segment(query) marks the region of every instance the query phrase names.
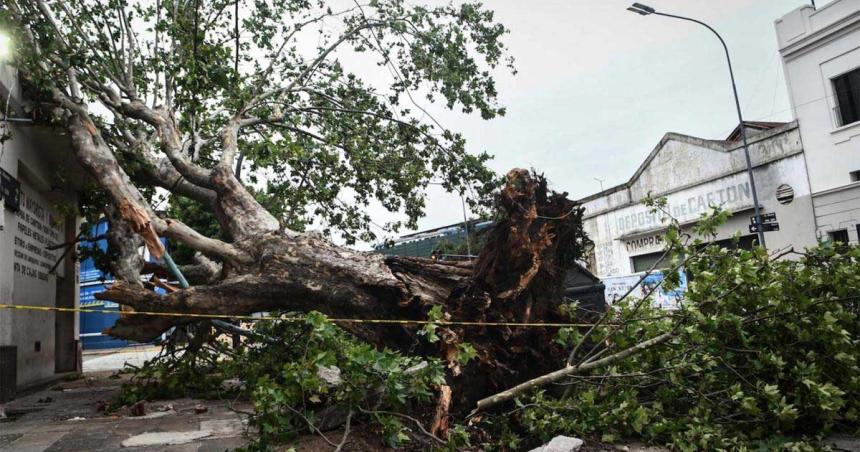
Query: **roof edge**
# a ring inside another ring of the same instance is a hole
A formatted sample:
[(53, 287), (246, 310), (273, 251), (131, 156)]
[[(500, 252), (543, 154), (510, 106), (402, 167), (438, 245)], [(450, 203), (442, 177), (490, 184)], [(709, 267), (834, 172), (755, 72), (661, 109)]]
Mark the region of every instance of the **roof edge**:
[[(742, 148), (744, 143), (738, 141), (730, 142), (723, 140), (706, 139), (674, 132), (667, 132), (652, 150), (629, 179), (625, 182), (577, 200), (580, 204), (613, 194), (630, 188), (633, 183), (668, 142), (672, 140), (695, 145), (721, 152), (732, 152)], [(798, 127), (798, 120), (793, 120), (782, 125), (761, 132), (748, 139), (748, 144), (751, 145)], [(744, 123), (756, 123), (753, 121), (744, 121)]]

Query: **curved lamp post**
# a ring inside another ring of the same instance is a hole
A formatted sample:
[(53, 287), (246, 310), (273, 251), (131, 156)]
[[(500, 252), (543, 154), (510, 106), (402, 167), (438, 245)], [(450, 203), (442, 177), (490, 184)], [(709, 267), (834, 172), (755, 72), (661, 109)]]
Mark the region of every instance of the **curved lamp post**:
[(716, 30), (704, 22), (692, 18), (659, 12), (653, 8), (640, 3), (634, 3), (627, 10), (644, 16), (649, 15), (656, 15), (688, 21), (696, 23), (705, 27), (713, 33), (718, 38), (724, 49), (730, 75), (734, 97), (746, 161), (747, 172), (749, 177), (751, 191), (753, 197), (755, 221), (758, 229), (757, 232), (759, 243), (762, 247), (766, 247), (761, 215), (748, 146), (747, 136), (743, 119), (733, 71), (728, 49), (726, 43)]

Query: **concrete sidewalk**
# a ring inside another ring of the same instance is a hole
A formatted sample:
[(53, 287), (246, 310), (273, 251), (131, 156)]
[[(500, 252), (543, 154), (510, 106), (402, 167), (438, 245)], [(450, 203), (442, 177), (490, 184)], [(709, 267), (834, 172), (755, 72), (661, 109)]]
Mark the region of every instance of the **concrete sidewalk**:
[(151, 359), (156, 356), (161, 349), (161, 346), (144, 345), (115, 349), (91, 350), (83, 352), (82, 356), (84, 373), (110, 371), (114, 371), (122, 369), (126, 363), (139, 367), (147, 360)]
[[(24, 395), (6, 405), (7, 419), (0, 420), (0, 452), (128, 451), (223, 451), (245, 446), (248, 442), (246, 417), (232, 410), (227, 401), (208, 401), (189, 399), (181, 399), (145, 404), (145, 416), (132, 416), (127, 409), (108, 415), (99, 409), (116, 395), (123, 380), (110, 378), (110, 372), (102, 372), (74, 381), (61, 383), (50, 388)], [(236, 403), (232, 408), (243, 411), (251, 411), (248, 403)], [(150, 353), (135, 351), (135, 355)]]

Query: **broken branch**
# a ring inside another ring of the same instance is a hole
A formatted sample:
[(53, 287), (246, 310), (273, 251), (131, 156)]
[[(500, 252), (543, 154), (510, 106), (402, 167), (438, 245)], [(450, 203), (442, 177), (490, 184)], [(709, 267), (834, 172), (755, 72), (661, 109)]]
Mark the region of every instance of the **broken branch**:
[(472, 415), (509, 401), (518, 396), (531, 390), (560, 380), (565, 377), (594, 369), (600, 368), (621, 360), (647, 349), (666, 342), (674, 336), (675, 332), (667, 332), (617, 353), (602, 359), (575, 366), (569, 366), (548, 374), (530, 380), (502, 392), (478, 401)]

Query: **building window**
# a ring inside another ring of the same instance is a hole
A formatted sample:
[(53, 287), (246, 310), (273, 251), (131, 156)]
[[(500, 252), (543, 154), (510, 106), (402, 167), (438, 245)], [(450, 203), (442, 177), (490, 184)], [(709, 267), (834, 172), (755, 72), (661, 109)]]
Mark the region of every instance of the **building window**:
[(661, 257), (665, 254), (661, 251), (662, 252), (650, 253), (632, 257), (633, 271), (635, 273), (648, 271), (653, 267), (657, 270), (667, 269), (670, 263), (668, 258), (661, 261)]
[(856, 182), (860, 181), (860, 170), (856, 170), (849, 173), (851, 182)]
[(707, 244), (708, 245), (713, 244), (725, 249), (735, 249), (752, 250), (758, 243), (758, 237), (755, 235), (748, 235), (737, 238), (737, 240), (733, 239), (726, 239), (720, 240)]
[(838, 127), (860, 121), (860, 68), (858, 68), (832, 79), (833, 86), (837, 103), (836, 114)]
[(828, 239), (833, 242), (845, 244), (849, 242), (848, 232), (847, 229), (842, 229), (840, 230), (828, 231)]

